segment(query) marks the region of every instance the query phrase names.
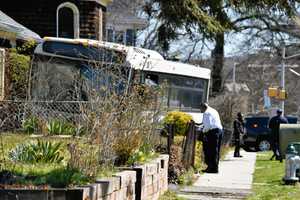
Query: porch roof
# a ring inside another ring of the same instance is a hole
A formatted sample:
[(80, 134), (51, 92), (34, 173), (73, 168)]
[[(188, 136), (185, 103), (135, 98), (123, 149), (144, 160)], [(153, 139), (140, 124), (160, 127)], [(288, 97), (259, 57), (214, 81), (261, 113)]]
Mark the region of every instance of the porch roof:
[(37, 41), (41, 40), (40, 36), (27, 28), (14, 20), (10, 17), (8, 16), (0, 10), (0, 37), (11, 40), (12, 39), (17, 39), (26, 41), (28, 40), (32, 40), (32, 39)]

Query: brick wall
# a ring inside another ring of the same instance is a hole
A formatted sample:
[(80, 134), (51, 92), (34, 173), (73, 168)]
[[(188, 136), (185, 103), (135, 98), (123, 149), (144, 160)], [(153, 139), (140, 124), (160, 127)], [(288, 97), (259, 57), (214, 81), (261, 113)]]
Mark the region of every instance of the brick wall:
[(152, 161), (143, 165), (137, 166), (130, 168), (123, 168), (127, 170), (132, 170), (136, 172), (137, 174), (137, 179), (135, 191), (136, 193), (136, 200), (157, 200), (161, 194), (168, 190), (168, 170), (169, 156), (167, 155), (162, 155), (158, 157), (160, 158), (155, 159)]
[(146, 164), (129, 168), (120, 168), (125, 171), (118, 173), (112, 178), (98, 179), (95, 184), (82, 188), (86, 189), (83, 196), (83, 200), (87, 199), (92, 200), (158, 200), (160, 195), (161, 195), (168, 190), (168, 169), (169, 155), (162, 155), (157, 158)]
[[(11, 0), (1, 5), (0, 9), (6, 14), (11, 17), (15, 20), (38, 34), (42, 37), (49, 36), (56, 36), (56, 12), (57, 8), (61, 3), (68, 2), (74, 3), (78, 7), (80, 14), (80, 37), (83, 38), (98, 39), (99, 34), (99, 9), (103, 9), (105, 15), (106, 8), (99, 4), (94, 1), (64, 0), (29, 0), (23, 1)], [(103, 23), (103, 27), (106, 25)], [(102, 18), (105, 19), (105, 17)]]
[(169, 155), (161, 155), (160, 157), (146, 164), (126, 169), (109, 178), (98, 179), (95, 183), (88, 185), (72, 189), (61, 189), (39, 190), (26, 190), (20, 189), (12, 190), (0, 190), (0, 199), (14, 200), (16, 196), (24, 200), (66, 200), (70, 199), (75, 200), (144, 200), (158, 200), (159, 196), (168, 190), (168, 169)]
[(135, 198), (136, 172), (132, 171), (123, 171), (118, 173), (111, 178), (99, 179), (93, 184), (86, 186), (78, 188), (79, 189), (83, 189), (83, 191), (82, 200), (134, 200)]

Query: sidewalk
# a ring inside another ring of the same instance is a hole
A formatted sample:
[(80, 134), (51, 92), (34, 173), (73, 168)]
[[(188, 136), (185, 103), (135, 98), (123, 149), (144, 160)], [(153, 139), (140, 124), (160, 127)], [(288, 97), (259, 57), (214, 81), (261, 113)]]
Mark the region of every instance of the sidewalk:
[(236, 199), (242, 199), (251, 193), (253, 176), (254, 170), (255, 170), (256, 154), (255, 152), (249, 152), (241, 151), (242, 158), (237, 158), (233, 157), (233, 152), (229, 152), (226, 156), (224, 160), (220, 162), (219, 167), (219, 174), (209, 174), (207, 173), (199, 175), (198, 179), (193, 186), (180, 189), (179, 193), (181, 197), (192, 200), (197, 199)]

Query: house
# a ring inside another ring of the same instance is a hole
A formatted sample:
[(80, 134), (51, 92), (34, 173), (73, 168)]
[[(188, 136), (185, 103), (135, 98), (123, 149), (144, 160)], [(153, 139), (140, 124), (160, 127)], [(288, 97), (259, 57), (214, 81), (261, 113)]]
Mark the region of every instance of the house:
[(0, 8), (2, 11), (23, 25), (34, 31), (42, 37), (49, 36), (71, 38), (87, 38), (101, 40), (103, 39), (103, 35), (105, 28), (105, 20), (106, 6), (113, 0), (35, 0), (18, 1), (11, 0), (1, 3)]
[(143, 19), (137, 17), (142, 5), (143, 1), (139, 0), (67, 0), (32, 0), (20, 1), (10, 0), (0, 4), (0, 9), (15, 20), (37, 33), (42, 37), (48, 36), (70, 38), (86, 38), (90, 39), (103, 40), (131, 45), (135, 45), (136, 37), (136, 31), (145, 27), (148, 23)]
[(8, 77), (10, 77), (10, 71), (11, 71), (8, 65), (9, 56), (10, 56), (8, 48), (13, 47), (17, 47), (17, 46), (22, 44), (26, 41), (33, 40), (37, 41), (41, 40), (40, 36), (22, 25), (17, 22), (10, 17), (8, 16), (0, 10), (0, 100), (2, 100), (6, 97), (9, 92), (10, 88), (10, 81)]
[(136, 37), (137, 31), (145, 28), (148, 24), (146, 20), (138, 16), (141, 11), (144, 1), (140, 0), (116, 0), (107, 6), (107, 11), (106, 32), (106, 36), (105, 40), (111, 42), (119, 43), (132, 46), (136, 46)]
[[(15, 47), (17, 43), (17, 42), (22, 41), (20, 42), (31, 40), (39, 40), (41, 39), (39, 35), (30, 30), (17, 22), (10, 17), (8, 16), (0, 10), (0, 47)], [(2, 53), (0, 53), (1, 57)]]

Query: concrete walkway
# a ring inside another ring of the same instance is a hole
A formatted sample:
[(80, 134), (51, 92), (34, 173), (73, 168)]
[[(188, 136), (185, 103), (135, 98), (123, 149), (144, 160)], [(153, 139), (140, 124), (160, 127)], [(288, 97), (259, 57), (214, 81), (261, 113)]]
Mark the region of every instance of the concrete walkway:
[(219, 167), (219, 174), (212, 174), (206, 173), (199, 175), (198, 179), (193, 186), (181, 188), (179, 192), (180, 196), (190, 200), (199, 199), (204, 199), (202, 200), (211, 199), (243, 199), (251, 193), (253, 176), (254, 170), (255, 170), (256, 154), (255, 152), (249, 152), (241, 151), (242, 158), (237, 158), (233, 157), (233, 152), (229, 152), (223, 161), (220, 162)]

